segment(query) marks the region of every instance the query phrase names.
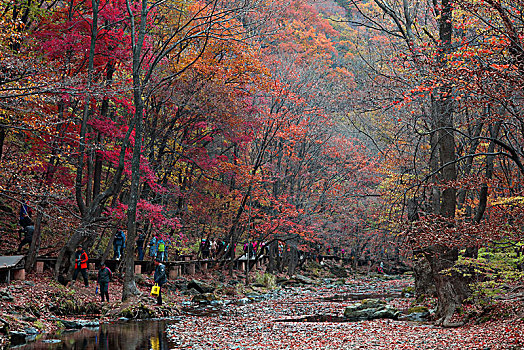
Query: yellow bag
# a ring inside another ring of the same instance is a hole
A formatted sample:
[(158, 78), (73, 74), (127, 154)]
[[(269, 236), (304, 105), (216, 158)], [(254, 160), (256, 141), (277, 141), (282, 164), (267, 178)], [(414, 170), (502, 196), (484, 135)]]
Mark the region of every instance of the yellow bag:
[(160, 286), (157, 284), (156, 284), (152, 286), (151, 292), (151, 296), (158, 296), (160, 292)]

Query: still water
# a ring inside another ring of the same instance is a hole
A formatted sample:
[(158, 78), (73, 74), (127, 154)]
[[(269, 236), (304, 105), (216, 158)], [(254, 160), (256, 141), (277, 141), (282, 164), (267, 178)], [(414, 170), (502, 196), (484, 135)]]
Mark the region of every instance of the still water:
[(30, 343), (26, 345), (13, 347), (12, 349), (59, 350), (65, 349), (72, 350), (163, 350), (174, 349), (173, 345), (169, 343), (165, 332), (167, 324), (174, 321), (160, 320), (162, 321), (132, 321), (123, 323), (103, 324), (98, 328), (86, 328), (72, 332), (65, 332), (58, 336), (54, 335), (47, 335), (42, 338)]

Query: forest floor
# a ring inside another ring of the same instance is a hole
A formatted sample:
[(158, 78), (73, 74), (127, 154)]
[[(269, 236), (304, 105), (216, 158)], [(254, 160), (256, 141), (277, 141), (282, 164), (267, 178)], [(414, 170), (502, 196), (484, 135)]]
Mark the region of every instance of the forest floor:
[[(214, 293), (198, 294), (187, 286), (191, 279), (177, 278), (164, 287), (164, 306), (155, 306), (156, 300), (149, 296), (151, 276), (142, 275), (137, 283), (142, 295), (127, 303), (120, 303), (122, 285), (118, 278), (110, 286), (111, 303), (100, 303), (93, 280), (87, 289), (79, 281), (74, 287), (65, 287), (53, 281), (50, 275), (29, 275), (26, 281), (13, 281), (9, 286), (0, 286), (0, 322), (5, 324), (2, 342), (7, 345), (8, 334), (19, 332), (43, 334), (65, 330), (65, 321), (78, 319), (109, 323), (120, 318), (152, 318), (176, 316), (176, 321), (169, 326), (168, 331), (172, 349), (400, 349), (524, 349), (524, 306), (522, 300), (498, 302), (480, 314), (479, 310), (467, 309), (460, 315), (466, 322), (465, 326), (453, 329), (436, 327), (430, 321), (416, 322), (405, 320), (381, 319), (368, 321), (348, 322), (343, 318), (344, 308), (364, 298), (380, 298), (406, 315), (409, 308), (418, 305), (408, 291), (412, 290), (413, 281), (411, 276), (389, 276), (357, 274), (344, 278), (313, 276), (289, 279), (279, 276), (276, 284), (263, 285), (260, 278), (246, 286), (241, 275), (227, 277), (216, 271), (208, 274), (191, 276), (214, 287)], [(426, 300), (423, 305), (433, 308), (435, 300)], [(206, 296), (199, 302), (195, 302), (195, 297)], [(259, 270), (258, 277), (264, 276)]]
[[(344, 320), (343, 313), (346, 306), (359, 302), (359, 300), (344, 300), (346, 296), (383, 296), (387, 303), (406, 314), (416, 303), (415, 299), (402, 291), (409, 290), (413, 281), (407, 277), (356, 276), (351, 278), (331, 280), (323, 279), (321, 285), (288, 285), (269, 292), (260, 287), (247, 293), (248, 297), (260, 301), (246, 304), (231, 302), (222, 309), (206, 313), (206, 307), (201, 308), (201, 312), (189, 312), (168, 328), (168, 333), (175, 349), (238, 349), (406, 349), (524, 349), (524, 306), (522, 301), (499, 303), (481, 315), (470, 310), (458, 316), (466, 322), (465, 326), (454, 328), (435, 327), (430, 321), (418, 322), (404, 320), (380, 319), (367, 321), (349, 322)], [(426, 300), (426, 305), (432, 306), (435, 300)]]

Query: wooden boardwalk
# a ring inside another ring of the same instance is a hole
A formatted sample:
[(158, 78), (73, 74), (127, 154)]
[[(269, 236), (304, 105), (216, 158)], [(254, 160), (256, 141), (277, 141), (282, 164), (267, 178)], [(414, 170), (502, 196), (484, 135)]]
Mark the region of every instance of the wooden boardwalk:
[[(169, 278), (175, 278), (179, 276), (191, 276), (198, 272), (205, 272), (209, 269), (219, 266), (225, 262), (224, 260), (210, 259), (201, 259), (195, 260), (190, 256), (182, 256), (180, 260), (163, 262), (169, 273)], [(42, 273), (46, 270), (52, 270), (55, 268), (57, 257), (46, 257), (42, 256), (37, 258), (36, 263), (36, 273)], [(153, 272), (155, 268), (153, 260), (135, 260), (134, 265), (135, 273), (139, 274), (143, 273), (148, 274)], [(118, 271), (122, 260), (106, 259), (104, 263), (113, 271)], [(256, 260), (249, 260), (250, 268), (257, 267), (267, 264), (268, 259), (265, 255)], [(245, 271), (247, 262), (246, 259), (238, 259), (234, 261), (234, 269)], [(101, 259), (90, 258), (88, 262), (89, 270), (96, 270), (100, 265)]]

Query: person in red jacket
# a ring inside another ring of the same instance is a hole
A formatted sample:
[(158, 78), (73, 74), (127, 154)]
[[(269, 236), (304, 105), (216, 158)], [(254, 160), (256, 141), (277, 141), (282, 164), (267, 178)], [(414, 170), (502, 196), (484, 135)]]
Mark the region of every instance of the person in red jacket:
[(88, 258), (87, 254), (83, 249), (82, 245), (78, 245), (75, 254), (75, 267), (73, 276), (73, 280), (72, 285), (75, 282), (79, 272), (82, 274), (84, 281), (85, 287), (88, 287), (88, 279), (87, 270), (88, 266), (87, 261), (88, 263)]

